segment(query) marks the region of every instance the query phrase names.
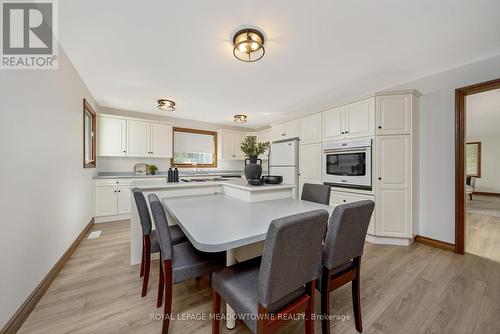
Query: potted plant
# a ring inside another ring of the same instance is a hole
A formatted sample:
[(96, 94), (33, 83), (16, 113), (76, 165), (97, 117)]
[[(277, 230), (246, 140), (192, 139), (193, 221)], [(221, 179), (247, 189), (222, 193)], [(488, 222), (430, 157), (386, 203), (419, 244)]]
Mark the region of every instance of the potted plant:
[(270, 142), (264, 142), (258, 143), (255, 136), (247, 136), (241, 144), (240, 148), (247, 158), (245, 160), (245, 176), (247, 179), (260, 179), (262, 172), (262, 160), (258, 159), (258, 155), (263, 154), (269, 148)]
[(155, 175), (157, 170), (158, 170), (158, 167), (157, 166), (152, 164), (153, 165), (149, 165), (149, 170), (151, 175)]

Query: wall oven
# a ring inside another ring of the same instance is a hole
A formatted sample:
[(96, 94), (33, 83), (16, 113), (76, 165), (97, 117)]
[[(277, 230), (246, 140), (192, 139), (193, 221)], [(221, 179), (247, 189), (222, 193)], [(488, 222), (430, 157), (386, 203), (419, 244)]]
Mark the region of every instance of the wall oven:
[(340, 187), (372, 190), (372, 139), (365, 139), (357, 140), (352, 140), (327, 142), (323, 144), (323, 180), (324, 184)]

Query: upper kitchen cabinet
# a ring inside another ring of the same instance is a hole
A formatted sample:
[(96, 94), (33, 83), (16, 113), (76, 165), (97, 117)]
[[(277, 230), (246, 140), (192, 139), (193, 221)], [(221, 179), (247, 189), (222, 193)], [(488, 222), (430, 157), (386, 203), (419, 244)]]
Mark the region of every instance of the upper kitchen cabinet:
[(376, 100), (377, 108), (377, 135), (402, 135), (411, 133), (412, 105), (412, 94), (400, 94), (396, 95), (385, 95), (377, 96)]
[(345, 106), (345, 132), (346, 138), (356, 138), (376, 135), (375, 134), (375, 98), (370, 98), (352, 103)]
[(321, 131), (322, 133), (322, 118), (321, 113), (317, 113), (300, 119), (298, 121), (300, 144), (301, 145), (316, 143), (320, 143), (322, 136)]
[(244, 160), (244, 155), (240, 147), (241, 143), (247, 135), (241, 132), (232, 131), (224, 130), (219, 130), (219, 160)]
[(299, 124), (298, 120), (294, 120), (292, 121), (276, 125), (272, 127), (272, 141), (277, 141), (290, 139), (299, 137)]
[[(267, 142), (271, 143), (272, 141), (272, 130), (270, 129), (266, 129), (268, 130), (261, 131), (254, 134), (248, 134), (251, 135), (256, 135), (257, 139), (257, 142)], [(267, 160), (269, 157), (269, 148), (265, 153), (259, 156), (260, 159)]]
[(345, 106), (342, 106), (323, 112), (323, 141), (341, 140), (345, 138)]
[(323, 112), (323, 141), (341, 140), (345, 139), (365, 137), (375, 135), (375, 98), (369, 98), (343, 106), (342, 106)]
[(145, 120), (131, 119), (112, 116), (104, 115), (99, 117), (99, 131), (98, 135), (99, 143), (99, 156), (119, 156), (142, 157), (172, 158), (172, 125), (158, 122), (150, 122)]
[(97, 156), (126, 156), (127, 154), (126, 149), (127, 121), (124, 119), (114, 117), (100, 116), (98, 118), (98, 132), (97, 136), (99, 141)]

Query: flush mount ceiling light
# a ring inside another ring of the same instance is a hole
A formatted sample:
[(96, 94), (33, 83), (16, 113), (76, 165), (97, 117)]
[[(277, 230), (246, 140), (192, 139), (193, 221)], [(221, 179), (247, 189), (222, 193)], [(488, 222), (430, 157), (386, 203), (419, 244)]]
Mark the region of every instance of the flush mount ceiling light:
[(167, 111), (175, 111), (175, 102), (171, 100), (165, 99), (159, 99), (158, 102), (158, 107), (160, 110)]
[(237, 31), (233, 38), (234, 49), (233, 47), (233, 55), (238, 59), (245, 62), (254, 62), (259, 60), (263, 57), (265, 53), (264, 42), (264, 37), (262, 33), (255, 29), (248, 28)]
[(238, 115), (234, 115), (234, 123), (241, 124), (247, 123), (247, 116), (242, 114), (236, 114)]

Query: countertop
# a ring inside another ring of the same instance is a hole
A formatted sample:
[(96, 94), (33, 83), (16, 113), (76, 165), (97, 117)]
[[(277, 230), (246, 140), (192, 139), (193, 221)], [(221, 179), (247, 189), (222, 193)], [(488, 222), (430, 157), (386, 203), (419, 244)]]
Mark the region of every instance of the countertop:
[[(154, 175), (137, 175), (132, 172), (101, 172), (93, 179), (129, 179), (152, 178), (165, 178), (169, 175), (165, 171), (161, 171)], [(226, 171), (201, 172), (197, 174), (189, 172), (184, 171), (180, 172), (179, 177), (183, 178), (192, 177), (214, 177), (218, 176), (231, 177), (239, 177), (245, 174), (243, 171), (230, 170)]]
[(163, 198), (162, 201), (166, 209), (183, 231), (194, 246), (200, 251), (211, 252), (225, 251), (264, 240), (269, 226), (272, 221), (282, 217), (318, 209), (325, 209), (330, 215), (333, 207), (306, 201), (290, 198), (257, 202), (247, 202), (222, 194), (213, 194), (184, 197)]
[(177, 182), (173, 183), (161, 182), (157, 183), (136, 181), (131, 184), (131, 187), (137, 187), (144, 191), (148, 191), (165, 189), (178, 188), (201, 187), (219, 186), (222, 185), (229, 187), (245, 190), (251, 192), (266, 191), (282, 189), (286, 189), (295, 188), (295, 185), (287, 184), (277, 184), (279, 185), (266, 184), (259, 186), (253, 186), (248, 184), (245, 179), (231, 179), (233, 180), (219, 181), (193, 182)]

